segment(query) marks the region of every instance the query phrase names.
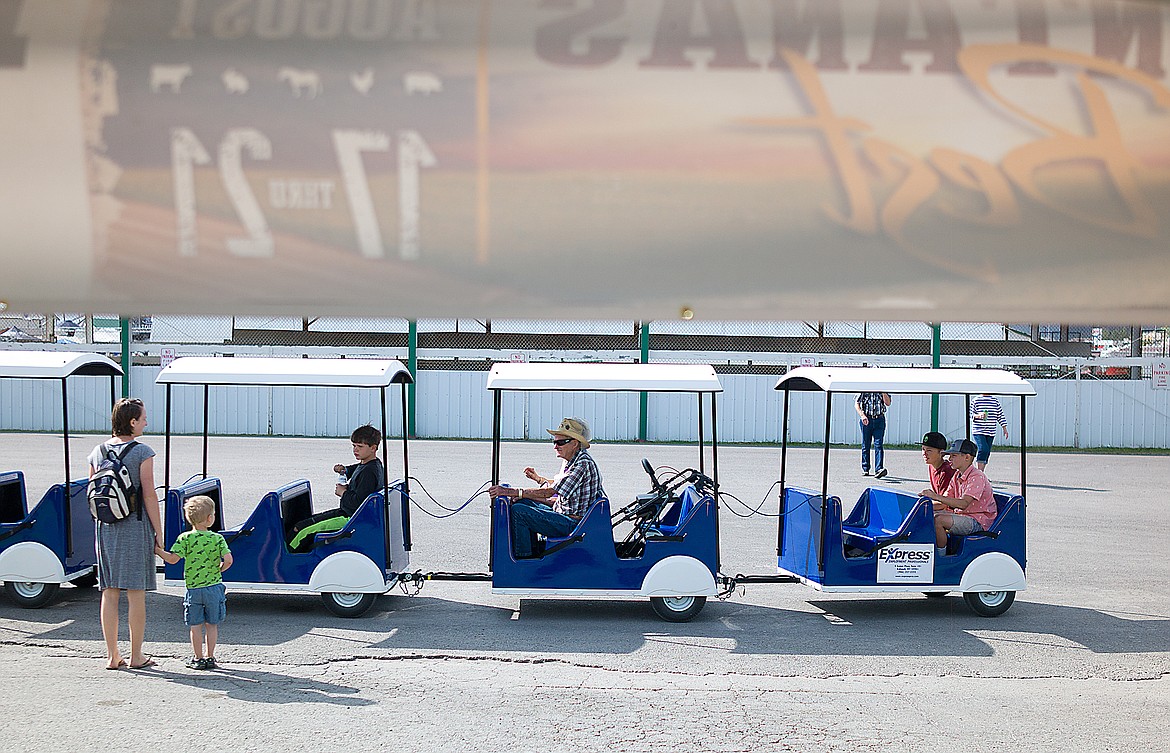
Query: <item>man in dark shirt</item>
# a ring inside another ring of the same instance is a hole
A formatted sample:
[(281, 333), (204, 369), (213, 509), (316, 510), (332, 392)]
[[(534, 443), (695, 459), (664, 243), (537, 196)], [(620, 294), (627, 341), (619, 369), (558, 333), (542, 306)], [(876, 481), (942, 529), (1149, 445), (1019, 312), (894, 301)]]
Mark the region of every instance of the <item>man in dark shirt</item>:
[(346, 520), (352, 516), (370, 494), (384, 490), (385, 484), (385, 471), (377, 452), (382, 438), (379, 430), (367, 424), (356, 429), (351, 435), (353, 454), (358, 463), (347, 466), (338, 464), (333, 467), (334, 472), (346, 475), (346, 484), (339, 483), (335, 485), (335, 493), (340, 499), (339, 506), (310, 516), (296, 523), (290, 534), (290, 548), (299, 551), (303, 550), (309, 538), (301, 535), (308, 527), (341, 518), (339, 526), (328, 526), (314, 532), (322, 532), (326, 530), (339, 530)]
[(875, 476), (880, 479), (888, 475), (884, 465), (884, 437), (886, 429), (886, 411), (891, 402), (889, 393), (873, 392), (860, 393), (855, 403), (855, 409), (860, 418), (860, 428), (862, 436), (862, 444), (861, 463), (863, 475), (870, 476), (870, 451), (872, 443), (875, 457)]

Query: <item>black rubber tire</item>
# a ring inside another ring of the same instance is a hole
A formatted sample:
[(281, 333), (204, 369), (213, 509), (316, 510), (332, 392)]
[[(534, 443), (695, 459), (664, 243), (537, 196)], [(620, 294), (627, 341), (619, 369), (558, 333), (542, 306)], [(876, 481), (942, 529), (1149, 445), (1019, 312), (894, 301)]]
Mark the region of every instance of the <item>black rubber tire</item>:
[(56, 596), (60, 584), (54, 583), (20, 582), (5, 582), (5, 590), (8, 596), (21, 607), (28, 609), (39, 608), (49, 603)]
[(963, 593), (964, 599), (969, 607), (977, 614), (984, 617), (998, 617), (1007, 611), (1014, 602), (1015, 592), (1007, 591), (997, 591), (993, 592), (969, 592)]
[(947, 591), (934, 591), (930, 592), (924, 592), (924, 596), (928, 598), (941, 598), (946, 596), (951, 592)]
[(655, 613), (662, 619), (666, 621), (679, 623), (689, 621), (699, 614), (706, 602), (706, 596), (687, 596), (685, 597), (651, 597), (650, 602)]
[(92, 588), (96, 586), (98, 581), (96, 570), (77, 577), (69, 582), (76, 588)]
[(358, 617), (366, 613), (374, 604), (378, 595), (374, 593), (342, 593), (326, 592), (321, 594), (322, 599), (327, 609), (334, 615), (347, 618)]

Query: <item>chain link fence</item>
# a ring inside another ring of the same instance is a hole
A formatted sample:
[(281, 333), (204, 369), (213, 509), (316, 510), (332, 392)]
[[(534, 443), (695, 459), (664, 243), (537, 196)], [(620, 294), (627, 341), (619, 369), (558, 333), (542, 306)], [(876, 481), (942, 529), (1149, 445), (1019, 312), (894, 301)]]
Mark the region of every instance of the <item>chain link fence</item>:
[[(721, 373), (778, 374), (795, 365), (921, 365), (932, 354), (933, 325), (917, 322), (843, 321), (732, 321), (530, 320), (423, 319), (413, 323), (397, 318), (174, 316), (142, 316), (128, 320), (134, 363), (157, 364), (161, 349), (231, 354), (373, 356), (408, 358), (412, 342), (419, 369), (485, 371), (496, 361), (575, 361), (712, 363)], [(942, 362), (986, 363), (1033, 378), (1067, 378), (1078, 375), (1096, 379), (1148, 379), (1141, 366), (1109, 364), (1110, 360), (1170, 357), (1170, 327), (976, 323), (942, 323), (938, 328)], [(64, 313), (26, 314), (0, 313), (0, 342), (93, 345), (117, 353), (121, 339), (121, 321), (114, 315)], [(1085, 364), (1099, 358), (1103, 365)]]

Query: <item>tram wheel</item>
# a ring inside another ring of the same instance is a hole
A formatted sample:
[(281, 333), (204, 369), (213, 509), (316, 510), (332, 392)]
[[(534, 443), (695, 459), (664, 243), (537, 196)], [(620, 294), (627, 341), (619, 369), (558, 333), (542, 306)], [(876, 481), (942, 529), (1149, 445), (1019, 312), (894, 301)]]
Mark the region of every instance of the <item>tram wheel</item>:
[(5, 585), (5, 590), (10, 598), (20, 606), (29, 609), (42, 607), (51, 601), (59, 589), (58, 583), (23, 582), (7, 581)]
[(372, 593), (352, 593), (326, 592), (321, 594), (323, 602), (329, 611), (338, 617), (357, 617), (366, 613), (373, 605), (378, 594)]
[(96, 571), (92, 571), (70, 581), (73, 586), (79, 588), (92, 588), (96, 586), (98, 581), (98, 577)]
[(670, 622), (686, 622), (697, 616), (704, 606), (706, 601), (706, 596), (675, 596), (673, 597), (651, 597), (650, 601), (653, 609), (660, 618)]
[(962, 594), (968, 606), (977, 614), (984, 617), (997, 617), (1007, 611), (1014, 602), (1015, 592), (1009, 591), (990, 591), (988, 592), (966, 592)]

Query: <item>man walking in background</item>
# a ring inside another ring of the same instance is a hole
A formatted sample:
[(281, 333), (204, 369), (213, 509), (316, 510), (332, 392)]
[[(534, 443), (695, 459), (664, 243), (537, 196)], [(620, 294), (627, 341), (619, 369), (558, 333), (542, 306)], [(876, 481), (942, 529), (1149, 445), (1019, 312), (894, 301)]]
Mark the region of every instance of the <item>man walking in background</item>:
[(862, 442), (861, 464), (863, 475), (870, 476), (870, 461), (871, 445), (873, 446), (875, 466), (875, 476), (879, 479), (885, 477), (888, 473), (884, 466), (884, 436), (886, 428), (886, 411), (891, 402), (889, 393), (867, 392), (860, 394), (855, 403), (855, 408), (860, 418)]

